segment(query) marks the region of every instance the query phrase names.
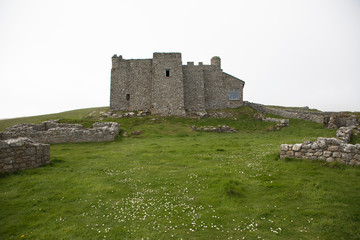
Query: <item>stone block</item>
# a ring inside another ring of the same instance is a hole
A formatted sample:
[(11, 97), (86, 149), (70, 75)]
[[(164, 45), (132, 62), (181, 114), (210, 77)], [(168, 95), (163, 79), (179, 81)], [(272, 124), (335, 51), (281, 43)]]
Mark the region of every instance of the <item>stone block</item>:
[(333, 152), (332, 155), (334, 158), (341, 158), (341, 153), (339, 152)]
[(355, 145), (349, 144), (342, 144), (340, 147), (342, 152), (351, 153), (351, 152), (355, 152), (356, 148)]
[(314, 153), (314, 156), (318, 156), (316, 157), (322, 156), (323, 152), (322, 151), (318, 151)]
[(311, 148), (312, 144), (303, 144), (302, 147), (302, 149), (306, 150)]
[(312, 157), (313, 155), (313, 153), (308, 152), (304, 155), (307, 157)]
[(336, 160), (337, 162), (345, 164), (346, 162), (344, 159), (340, 158), (336, 158)]
[(334, 146), (329, 146), (328, 149), (328, 151), (333, 151), (331, 152), (339, 151), (339, 146), (332, 145)]
[(294, 144), (292, 150), (296, 152), (297, 152), (301, 150), (302, 144)]
[(352, 166), (356, 165), (356, 162), (358, 162), (354, 159), (352, 159), (349, 163), (349, 165), (353, 165)]
[(287, 151), (286, 154), (288, 156), (294, 156), (294, 152), (292, 151)]
[(324, 157), (331, 157), (332, 156), (332, 152), (330, 151), (324, 151), (323, 154)]
[(327, 157), (329, 158), (326, 158), (326, 162), (333, 162), (334, 160), (335, 159), (331, 157)]
[(342, 159), (346, 161), (350, 161), (352, 158), (351, 154), (347, 153), (342, 153), (341, 156)]
[(323, 138), (323, 139), (326, 143), (328, 145), (338, 145), (338, 146), (342, 144), (342, 141), (338, 139), (334, 138)]
[(301, 152), (295, 152), (295, 158), (302, 158), (303, 157), (303, 153)]

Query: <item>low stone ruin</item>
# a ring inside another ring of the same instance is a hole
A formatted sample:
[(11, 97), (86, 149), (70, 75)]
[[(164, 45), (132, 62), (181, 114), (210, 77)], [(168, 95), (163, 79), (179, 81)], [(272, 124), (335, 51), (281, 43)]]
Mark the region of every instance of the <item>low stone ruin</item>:
[(330, 112), (312, 111), (308, 109), (308, 107), (296, 109), (287, 109), (270, 107), (260, 104), (248, 102), (245, 101), (243, 105), (248, 106), (258, 111), (263, 114), (267, 113), (287, 118), (294, 118), (306, 120), (321, 123), (325, 126), (331, 129), (336, 129), (342, 127), (360, 126), (360, 122), (359, 118), (355, 115), (348, 113), (340, 112)]
[(50, 162), (50, 145), (48, 144), (37, 143), (27, 138), (15, 138), (17, 139), (0, 140), (0, 172), (12, 172), (18, 170), (30, 169), (49, 164)]
[(92, 142), (113, 141), (118, 134), (120, 130), (120, 126), (118, 123), (110, 122), (100, 122), (94, 123), (92, 128), (85, 128), (79, 124), (71, 124), (59, 123), (58, 120), (53, 120), (49, 121), (46, 121), (40, 124), (19, 124), (9, 128), (4, 132), (0, 133), (0, 139), (3, 140), (21, 137), (26, 137), (36, 142), (45, 143), (56, 143), (79, 142)]
[(275, 126), (268, 130), (280, 130), (281, 128), (289, 126), (289, 119), (282, 119), (276, 118), (264, 117), (261, 113), (257, 113), (256, 115), (255, 113), (253, 117), (256, 119), (267, 122), (273, 122), (278, 123)]
[(329, 162), (338, 161), (336, 162), (344, 163), (350, 165), (360, 165), (360, 144), (349, 144), (352, 132), (355, 127), (343, 127), (338, 130), (337, 137), (342, 139), (332, 138), (318, 138), (317, 141), (313, 142), (308, 141), (304, 143), (294, 144), (282, 144), (280, 147), (280, 158), (299, 158), (297, 159), (323, 160)]
[(348, 143), (350, 142), (352, 134), (353, 134), (354, 129), (358, 129), (357, 128), (353, 126), (351, 127), (340, 127), (337, 132), (336, 135), (336, 137), (341, 139), (343, 142)]
[(324, 119), (324, 125), (331, 129), (336, 129), (342, 127), (348, 127), (355, 126), (359, 126), (359, 119), (354, 115), (353, 115), (346, 113), (340, 113), (336, 114), (332, 114), (329, 116), (325, 116)]
[(112, 119), (131, 117), (142, 117), (146, 116), (151, 113), (150, 112), (149, 110), (146, 110), (142, 111), (138, 111), (137, 113), (133, 112), (124, 112), (120, 113), (112, 112), (111, 111), (104, 113), (106, 112), (102, 112), (100, 113), (102, 117), (103, 118), (114, 118)]
[(193, 125), (191, 127), (193, 130), (194, 131), (214, 132), (219, 133), (233, 133), (237, 132), (236, 130), (226, 125), (218, 125), (217, 127), (211, 126), (205, 126), (197, 127)]

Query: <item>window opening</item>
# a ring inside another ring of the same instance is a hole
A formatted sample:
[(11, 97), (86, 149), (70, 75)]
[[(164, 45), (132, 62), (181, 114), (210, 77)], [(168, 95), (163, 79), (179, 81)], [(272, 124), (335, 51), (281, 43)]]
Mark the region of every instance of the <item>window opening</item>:
[(240, 90), (238, 89), (230, 89), (229, 92), (229, 100), (240, 100)]
[(126, 94), (126, 100), (130, 100), (130, 94)]
[(170, 77), (170, 70), (168, 69), (166, 69), (166, 77)]

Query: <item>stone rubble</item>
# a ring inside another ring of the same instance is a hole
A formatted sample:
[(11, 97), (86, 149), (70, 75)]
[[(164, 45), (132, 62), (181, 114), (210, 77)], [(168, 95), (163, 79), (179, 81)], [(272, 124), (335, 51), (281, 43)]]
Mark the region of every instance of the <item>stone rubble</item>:
[(273, 118), (267, 117), (269, 118), (264, 117), (261, 113), (256, 113), (258, 114), (254, 114), (254, 118), (263, 121), (268, 122), (272, 122), (279, 123), (270, 129), (268, 130), (280, 130), (281, 128), (289, 126), (289, 119), (283, 119)]
[(201, 131), (208, 132), (225, 133), (234, 133), (238, 132), (234, 129), (226, 125), (218, 125), (217, 127), (211, 126), (205, 126), (197, 127), (193, 125), (191, 127), (193, 131)]

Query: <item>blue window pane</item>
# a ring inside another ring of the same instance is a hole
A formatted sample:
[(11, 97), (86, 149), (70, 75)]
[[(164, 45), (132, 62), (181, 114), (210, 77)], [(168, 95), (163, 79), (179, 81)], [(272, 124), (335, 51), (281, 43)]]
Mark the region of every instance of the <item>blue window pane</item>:
[(229, 100), (239, 100), (239, 89), (230, 89), (229, 92)]

